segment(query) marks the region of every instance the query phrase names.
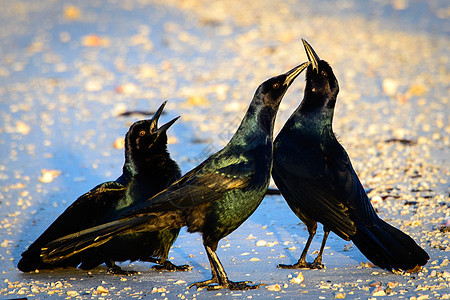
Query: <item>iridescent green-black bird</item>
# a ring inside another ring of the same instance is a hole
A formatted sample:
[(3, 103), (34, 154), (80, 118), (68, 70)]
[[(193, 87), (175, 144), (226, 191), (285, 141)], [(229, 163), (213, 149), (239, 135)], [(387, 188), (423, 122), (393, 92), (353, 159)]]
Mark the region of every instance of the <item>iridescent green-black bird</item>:
[(288, 72), (269, 79), (259, 86), (240, 125), (235, 134), (224, 148), (211, 156), (165, 190), (148, 200), (129, 207), (128, 212), (124, 213), (117, 221), (111, 222), (58, 239), (46, 245), (43, 249), (43, 257), (45, 261), (57, 261), (99, 246), (119, 234), (144, 230), (176, 229), (187, 226), (189, 232), (201, 232), (205, 249), (211, 266), (212, 278), (192, 285), (212, 289), (228, 288), (235, 290), (257, 288), (261, 285), (250, 285), (246, 282), (234, 282), (229, 279), (216, 253), (219, 241), (239, 227), (258, 207), (268, 189), (272, 164), (273, 130), (275, 118), (281, 101), (288, 88), (294, 80), (309, 63), (305, 63)]
[[(295, 265), (279, 265), (280, 268), (321, 268), (323, 251), (329, 232), (332, 231), (345, 240), (352, 240), (361, 252), (375, 265), (388, 270), (406, 270), (417, 269), (427, 263), (429, 256), (411, 237), (380, 219), (373, 208), (345, 150), (335, 137), (332, 128), (332, 121), (339, 88), (337, 79), (328, 63), (320, 59), (309, 44), (303, 40), (307, 55), (311, 63), (306, 72), (306, 83), (303, 101), (290, 117), (274, 141), (274, 158), (273, 179), (292, 210), (308, 228), (309, 237), (299, 260)], [(317, 222), (323, 224), (324, 235), (319, 254), (312, 264), (306, 263), (306, 254), (317, 229)]]
[(188, 270), (190, 266), (183, 266), (177, 267), (166, 260), (170, 248), (180, 231), (175, 229), (147, 232), (142, 232), (118, 236), (93, 251), (88, 251), (57, 262), (43, 262), (41, 255), (41, 248), (51, 241), (72, 233), (94, 226), (117, 219), (117, 215), (127, 207), (134, 204), (140, 199), (151, 197), (162, 190), (181, 177), (181, 172), (176, 162), (172, 160), (167, 150), (167, 130), (178, 118), (174, 119), (159, 128), (157, 124), (166, 102), (164, 102), (157, 111), (152, 119), (135, 122), (130, 128), (125, 137), (125, 163), (123, 167), (123, 173), (117, 180), (100, 184), (87, 193), (80, 197), (59, 216), (23, 254), (18, 266), (20, 270), (25, 272), (40, 269), (52, 269), (60, 267), (75, 267), (79, 265), (83, 269), (91, 269), (105, 262), (109, 268), (109, 272), (115, 274), (128, 274), (133, 272), (122, 271), (114, 261), (139, 260), (161, 263), (158, 267), (173, 270)]

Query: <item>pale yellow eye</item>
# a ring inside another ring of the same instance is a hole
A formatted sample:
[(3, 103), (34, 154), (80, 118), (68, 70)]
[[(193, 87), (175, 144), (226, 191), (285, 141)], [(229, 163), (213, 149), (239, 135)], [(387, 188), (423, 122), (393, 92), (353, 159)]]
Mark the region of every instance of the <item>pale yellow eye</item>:
[(278, 89), (280, 85), (279, 83), (274, 83), (273, 86), (274, 89)]
[(141, 136), (141, 137), (145, 135), (146, 135), (146, 131), (142, 130), (139, 132), (139, 136)]

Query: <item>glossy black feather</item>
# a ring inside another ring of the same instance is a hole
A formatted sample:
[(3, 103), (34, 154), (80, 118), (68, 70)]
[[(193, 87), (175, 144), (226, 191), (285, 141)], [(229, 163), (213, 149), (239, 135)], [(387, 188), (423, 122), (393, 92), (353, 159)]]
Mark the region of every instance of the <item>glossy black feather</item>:
[(119, 219), (52, 242), (44, 250), (45, 260), (57, 260), (62, 257), (67, 259), (78, 249), (94, 248), (116, 235), (150, 228), (157, 230), (187, 226), (189, 232), (201, 232), (205, 248), (211, 264), (213, 279), (195, 284), (199, 287), (214, 283), (216, 288), (245, 289), (259, 287), (229, 281), (223, 268), (215, 252), (219, 241), (240, 226), (255, 210), (262, 200), (268, 188), (272, 166), (272, 142), (275, 117), (281, 100), (289, 86), (307, 64), (303, 64), (287, 73), (270, 79), (259, 86), (237, 131), (228, 144), (221, 150), (214, 154), (169, 187), (153, 197), (129, 207), (120, 214)]
[(114, 181), (104, 183), (97, 186), (87, 193), (81, 196), (70, 206), (41, 234), (36, 241), (31, 244), (26, 251), (22, 253), (22, 257), (18, 264), (19, 271), (28, 272), (38, 269), (52, 269), (60, 267), (75, 267), (79, 265), (81, 261), (77, 256), (69, 260), (61, 261), (55, 264), (51, 263), (44, 263), (40, 257), (41, 251), (41, 247), (47, 243), (62, 236), (85, 229), (87, 224), (93, 226), (97, 225), (98, 219), (98, 212), (108, 208), (111, 204), (115, 203), (125, 196), (126, 186)]
[(70, 234), (110, 221), (115, 220), (120, 212), (140, 199), (154, 195), (181, 177), (181, 172), (176, 162), (171, 159), (167, 149), (167, 140), (166, 131), (176, 119), (164, 125), (158, 129), (157, 122), (165, 104), (165, 102), (151, 120), (138, 121), (131, 126), (125, 138), (125, 161), (122, 175), (115, 181), (107, 182), (97, 186), (87, 193), (81, 196), (58, 217), (49, 227), (22, 255), (17, 268), (23, 271), (33, 271), (37, 269), (50, 269), (60, 267), (75, 267), (79, 265), (84, 269), (90, 269), (105, 262), (110, 268), (115, 267), (114, 273), (121, 270), (115, 266), (114, 261), (136, 260), (155, 261), (151, 258), (156, 258), (164, 261), (167, 257), (169, 249), (175, 240), (179, 231), (175, 230), (144, 232), (122, 235), (109, 239), (107, 243), (93, 251), (74, 255), (70, 258), (56, 261), (48, 260), (44, 262), (42, 257), (41, 248), (48, 243)]
[[(332, 120), (339, 87), (338, 82), (329, 64), (322, 60), (317, 60), (317, 69), (310, 65), (306, 74), (306, 84), (303, 101), (286, 123), (274, 141), (274, 162), (273, 179), (292, 210), (307, 225), (311, 240), (314, 235), (317, 222), (323, 224), (325, 232), (332, 231), (344, 239), (353, 241), (365, 256), (378, 266), (389, 270), (396, 269), (408, 270), (426, 264), (429, 258), (428, 254), (407, 235), (380, 219), (373, 208), (344, 148), (339, 143), (332, 130)], [(304, 260), (309, 242), (297, 265), (283, 267), (303, 267), (308, 265)], [(321, 251), (313, 266), (318, 267), (321, 263)], [(310, 55), (318, 58), (315, 53)], [(327, 234), (323, 242), (324, 247)]]

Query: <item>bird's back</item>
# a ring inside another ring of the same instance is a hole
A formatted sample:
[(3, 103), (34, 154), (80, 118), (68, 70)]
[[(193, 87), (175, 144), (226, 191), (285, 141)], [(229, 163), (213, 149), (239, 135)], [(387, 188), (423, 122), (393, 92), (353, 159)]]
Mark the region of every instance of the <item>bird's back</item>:
[(63, 263), (53, 266), (42, 262), (40, 256), (41, 247), (51, 241), (66, 235), (94, 226), (98, 225), (101, 220), (106, 218), (110, 207), (116, 205), (124, 196), (126, 191), (126, 187), (114, 181), (110, 182), (106, 182), (97, 186), (85, 194), (81, 196), (60, 215), (39, 237), (36, 241), (32, 243), (22, 255), (22, 259), (18, 262), (18, 268), (25, 272), (40, 269), (53, 268), (61, 266), (75, 266), (80, 263), (80, 259), (74, 259), (70, 262)]

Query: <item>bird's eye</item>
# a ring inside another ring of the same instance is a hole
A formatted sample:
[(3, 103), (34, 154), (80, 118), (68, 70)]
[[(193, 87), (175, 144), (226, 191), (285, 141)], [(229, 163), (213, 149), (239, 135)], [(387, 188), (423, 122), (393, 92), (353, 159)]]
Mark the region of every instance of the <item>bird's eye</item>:
[(145, 130), (141, 130), (139, 133), (139, 136), (143, 136), (147, 133), (146, 132)]
[(321, 74), (323, 77), (327, 77), (328, 75), (326, 71), (322, 70), (321, 73)]
[(274, 83), (273, 86), (274, 89), (278, 89), (280, 86), (280, 84), (278, 83)]

